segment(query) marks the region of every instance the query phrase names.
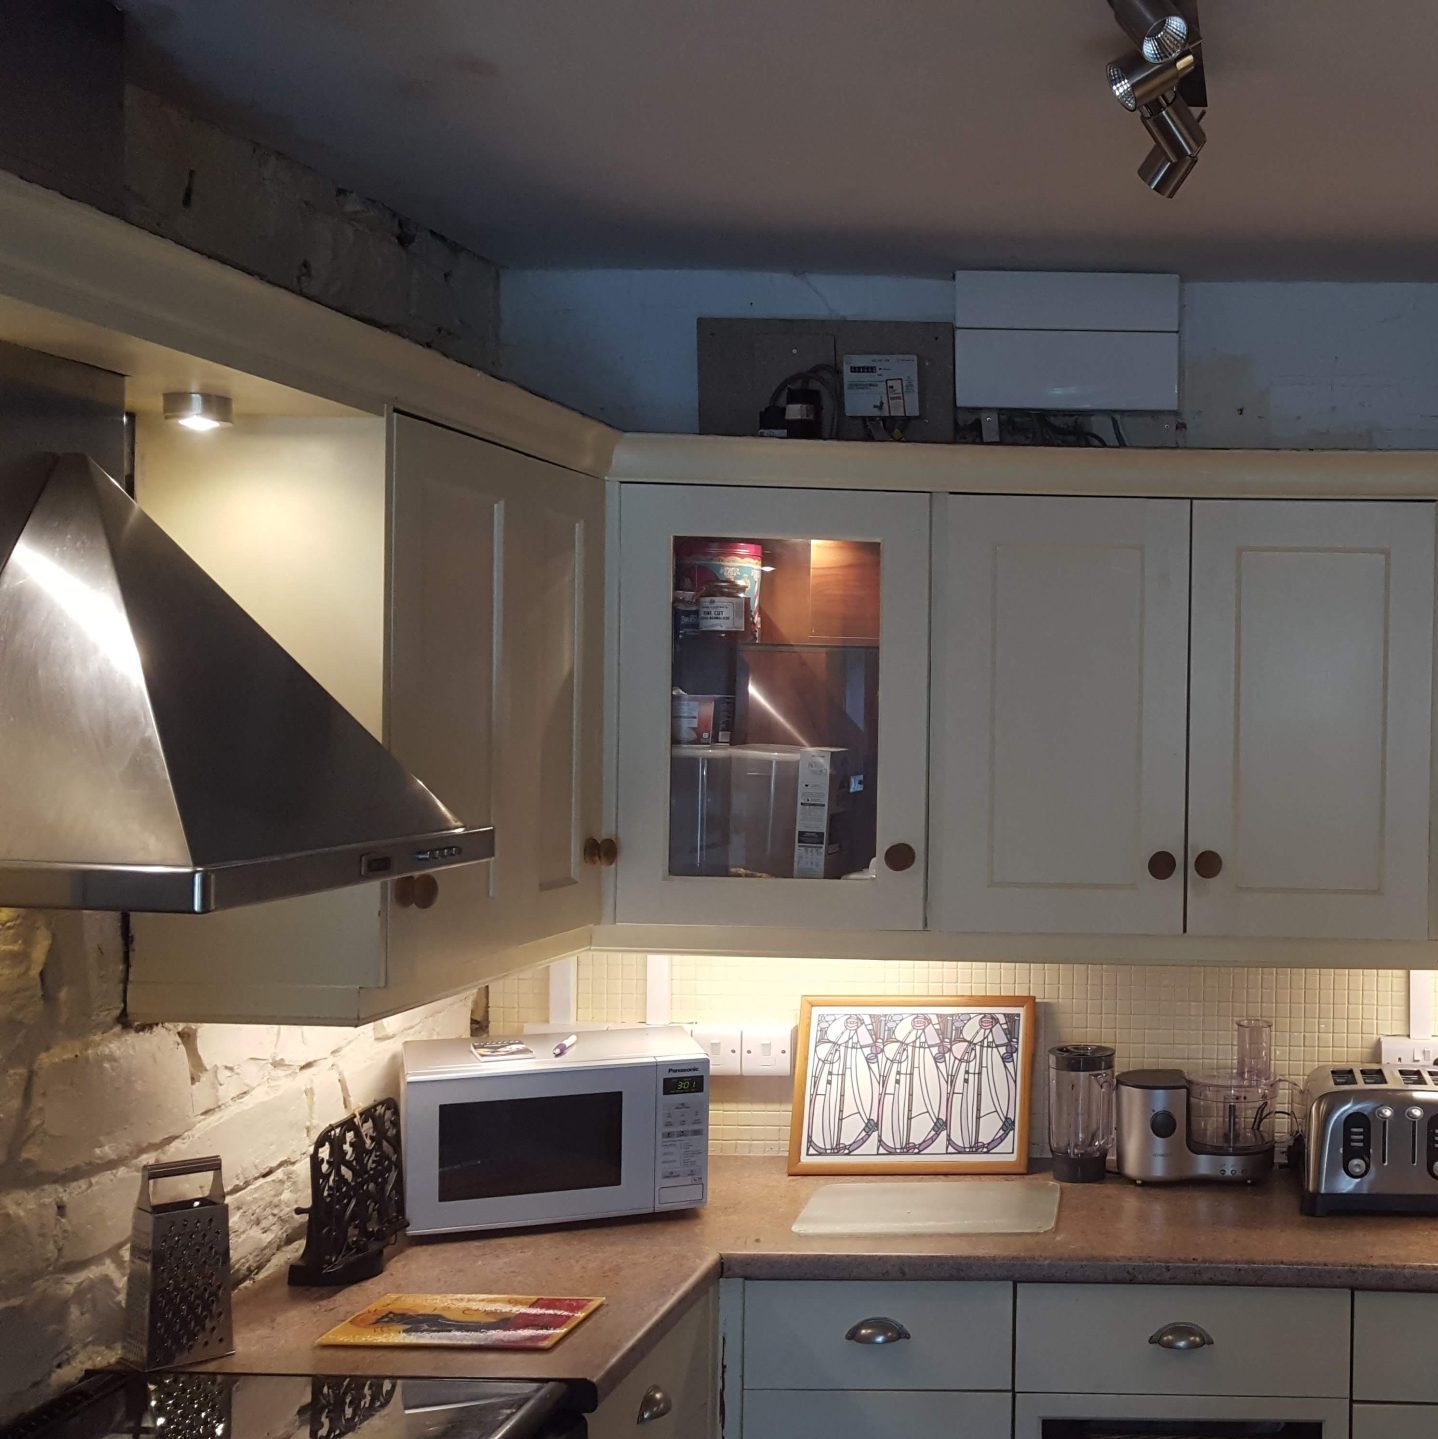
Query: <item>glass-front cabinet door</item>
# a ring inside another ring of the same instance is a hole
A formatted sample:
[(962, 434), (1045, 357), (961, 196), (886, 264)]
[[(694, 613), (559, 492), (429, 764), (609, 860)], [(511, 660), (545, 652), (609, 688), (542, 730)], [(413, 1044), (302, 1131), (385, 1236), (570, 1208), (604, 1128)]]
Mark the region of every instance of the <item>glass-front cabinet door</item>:
[(621, 493), (617, 917), (619, 922), (920, 929), (924, 922), (924, 855), (928, 693), (929, 500), (927, 495), (635, 484)]

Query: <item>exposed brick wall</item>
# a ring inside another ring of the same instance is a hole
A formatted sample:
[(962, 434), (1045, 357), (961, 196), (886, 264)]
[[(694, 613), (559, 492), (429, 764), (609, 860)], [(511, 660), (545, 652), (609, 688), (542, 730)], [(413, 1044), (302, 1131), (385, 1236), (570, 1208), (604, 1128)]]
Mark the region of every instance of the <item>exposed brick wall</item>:
[(498, 365), (499, 273), (491, 262), (373, 201), (338, 187), (301, 163), (203, 121), (150, 91), (127, 85), (125, 97), (125, 216), (130, 222), (284, 288), (490, 373)]
[(287, 1258), (304, 1229), (293, 1209), (308, 1200), (308, 1149), (319, 1130), (354, 1108), (398, 1091), (398, 1047), (404, 1038), (466, 1034), (471, 1002), (460, 998), (359, 1029), (211, 1025), (126, 1028), (118, 1024), (123, 984), (118, 922), (113, 916), (0, 910), (0, 1422), (41, 1401), (86, 1365), (112, 1358), (121, 1333), (130, 1220), (143, 1161), (219, 1153), (224, 1163), (235, 1279), (242, 1281)]

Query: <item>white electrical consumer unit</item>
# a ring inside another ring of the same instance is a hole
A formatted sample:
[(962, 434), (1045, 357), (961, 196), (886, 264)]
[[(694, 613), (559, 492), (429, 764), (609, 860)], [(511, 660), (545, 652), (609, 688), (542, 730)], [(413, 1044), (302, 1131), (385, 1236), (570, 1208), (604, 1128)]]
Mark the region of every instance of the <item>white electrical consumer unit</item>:
[(844, 355), (843, 361), (844, 408), (847, 417), (907, 418), (919, 416), (918, 360), (916, 355)]
[(955, 403), (964, 408), (1069, 411), (1176, 411), (1178, 402), (1180, 290), (1177, 275), (980, 271), (955, 273)]

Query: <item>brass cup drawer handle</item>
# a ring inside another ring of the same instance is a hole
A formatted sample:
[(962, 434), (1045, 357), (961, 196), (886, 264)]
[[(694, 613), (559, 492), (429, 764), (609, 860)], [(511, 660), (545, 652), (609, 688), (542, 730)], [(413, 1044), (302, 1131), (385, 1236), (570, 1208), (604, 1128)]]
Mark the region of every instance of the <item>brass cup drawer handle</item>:
[(1176, 1351), (1185, 1352), (1214, 1346), (1215, 1342), (1211, 1335), (1199, 1325), (1185, 1322), (1177, 1322), (1164, 1326), (1149, 1337), (1149, 1344)]
[(855, 1323), (845, 1334), (846, 1340), (865, 1345), (884, 1345), (912, 1338), (907, 1328), (897, 1321), (886, 1317), (874, 1316)]
[(646, 1390), (641, 1399), (636, 1420), (636, 1424), (645, 1424), (668, 1415), (673, 1409), (672, 1399), (661, 1386), (653, 1385)]

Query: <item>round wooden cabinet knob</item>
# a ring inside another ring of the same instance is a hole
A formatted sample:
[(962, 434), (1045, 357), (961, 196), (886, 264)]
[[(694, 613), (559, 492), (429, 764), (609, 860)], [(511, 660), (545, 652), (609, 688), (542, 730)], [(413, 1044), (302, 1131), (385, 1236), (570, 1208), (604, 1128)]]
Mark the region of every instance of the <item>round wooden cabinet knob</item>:
[(910, 869), (916, 861), (916, 851), (912, 845), (900, 842), (889, 846), (884, 853), (884, 864), (892, 871), (901, 872)]
[(606, 837), (599, 843), (599, 864), (604, 867), (611, 867), (616, 863), (618, 855), (618, 847), (617, 840), (612, 837)]
[(439, 891), (438, 880), (432, 875), (425, 874), (414, 877), (414, 904), (417, 909), (427, 910), (434, 906), (437, 900)]
[(1160, 850), (1152, 854), (1148, 860), (1147, 867), (1148, 872), (1153, 879), (1162, 881), (1171, 878), (1177, 870), (1177, 862), (1175, 856), (1171, 852)]
[(404, 908), (412, 907), (415, 903), (414, 876), (403, 876), (394, 882), (392, 891), (394, 903), (399, 907)]
[(601, 841), (597, 838), (591, 836), (585, 840), (582, 850), (583, 863), (590, 866), (598, 866), (601, 862)]
[(1194, 870), (1198, 877), (1208, 880), (1214, 879), (1220, 874), (1223, 867), (1222, 857), (1217, 852), (1210, 850), (1204, 850), (1197, 855), (1194, 861)]

